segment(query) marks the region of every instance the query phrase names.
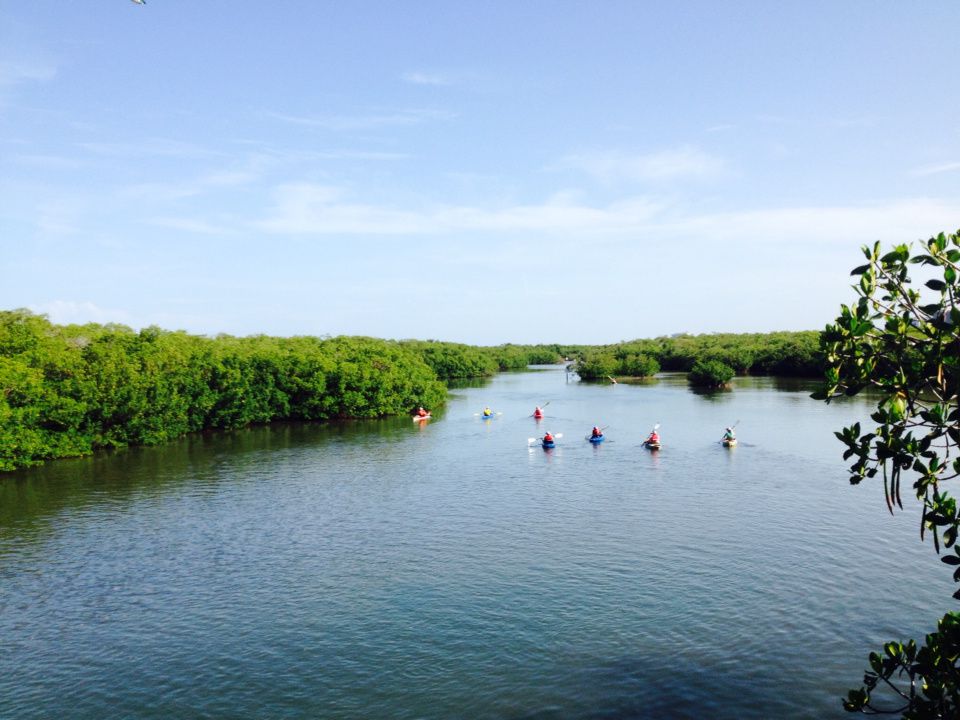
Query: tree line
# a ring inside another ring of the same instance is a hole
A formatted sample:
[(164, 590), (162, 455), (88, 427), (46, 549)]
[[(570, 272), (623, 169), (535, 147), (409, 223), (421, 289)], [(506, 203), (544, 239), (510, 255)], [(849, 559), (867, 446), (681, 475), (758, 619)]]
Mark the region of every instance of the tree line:
[(446, 400), (446, 380), (480, 377), (576, 357), (582, 377), (613, 375), (651, 375), (658, 370), (689, 369), (697, 358), (739, 357), (738, 368), (788, 374), (811, 363), (808, 333), (692, 336), (639, 340), (614, 346), (512, 345), (482, 347), (431, 340), (387, 340), (365, 337), (208, 337), (150, 327), (137, 331), (118, 324), (56, 325), (44, 316), (21, 310), (0, 311), (0, 472), (33, 465), (55, 458), (87, 455), (98, 449), (157, 444), (197, 431), (237, 428), (280, 420), (325, 421), (346, 418), (375, 418), (409, 413), (419, 405), (436, 409)]
[(734, 374), (822, 377), (825, 368), (824, 355), (819, 342), (820, 333), (815, 331), (729, 334), (682, 335), (630, 341), (611, 345), (577, 348), (574, 352), (577, 358), (575, 368), (582, 379), (599, 379), (610, 377), (649, 377), (660, 371), (685, 372), (710, 378), (726, 376), (727, 381)]

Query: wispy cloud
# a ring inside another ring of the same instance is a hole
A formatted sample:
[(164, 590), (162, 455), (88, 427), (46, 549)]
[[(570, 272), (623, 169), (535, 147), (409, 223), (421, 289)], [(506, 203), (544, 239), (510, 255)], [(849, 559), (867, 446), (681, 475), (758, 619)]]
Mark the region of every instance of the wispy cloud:
[(405, 82), (416, 85), (439, 86), (447, 86), (452, 84), (452, 80), (442, 74), (414, 71), (403, 73), (401, 79)]
[(160, 217), (149, 221), (149, 224), (188, 233), (220, 236), (234, 233), (231, 229), (222, 225), (218, 225), (207, 221), (194, 218)]
[(77, 147), (94, 154), (115, 157), (142, 157), (146, 156), (200, 158), (221, 157), (224, 153), (200, 145), (167, 138), (154, 138), (143, 138), (135, 142), (126, 141), (106, 142), (90, 142), (78, 143)]
[(555, 168), (580, 170), (605, 183), (614, 183), (626, 181), (642, 182), (711, 177), (721, 174), (725, 165), (722, 159), (689, 145), (648, 154), (634, 154), (612, 151), (588, 152), (568, 155), (555, 164)]
[(129, 185), (122, 190), (122, 194), (126, 197), (150, 199), (160, 201), (165, 201), (198, 196), (220, 189), (248, 185), (258, 180), (260, 176), (256, 171), (217, 171), (199, 175), (189, 179), (168, 182), (144, 183)]
[(0, 60), (0, 86), (11, 86), (26, 82), (40, 82), (52, 80), (56, 75), (56, 68), (51, 62), (18, 60)]
[(59, 324), (118, 323), (129, 324), (130, 314), (123, 310), (103, 308), (90, 301), (80, 301), (59, 299), (33, 305), (28, 308), (34, 312), (47, 315), (53, 323)]
[(21, 165), (47, 169), (55, 169), (64, 170), (75, 169), (82, 166), (82, 162), (75, 158), (55, 155), (35, 154), (18, 154), (13, 156), (13, 161)]
[(888, 241), (920, 238), (939, 229), (952, 227), (960, 213), (960, 201), (946, 201), (933, 198), (902, 199), (868, 205), (846, 206), (806, 206), (701, 214), (690, 208), (671, 206), (642, 195), (599, 206), (590, 206), (563, 194), (539, 204), (486, 208), (467, 206), (435, 206), (415, 210), (351, 201), (337, 188), (308, 184), (293, 184), (277, 187), (268, 217), (254, 223), (255, 229), (273, 234), (301, 236), (340, 235), (432, 235), (480, 232), (495, 234), (530, 233), (559, 238), (658, 238), (712, 245), (721, 241), (742, 246), (790, 243), (806, 247), (819, 243), (837, 245), (876, 240)]
[(927, 176), (945, 173), (960, 171), (960, 162), (956, 161), (925, 165), (914, 169), (909, 173), (914, 176)]
[(495, 209), (445, 205), (413, 210), (347, 201), (339, 188), (309, 184), (290, 184), (277, 188), (274, 197), (275, 203), (268, 218), (255, 224), (257, 228), (270, 233), (302, 235), (360, 234), (383, 235), (403, 235), (485, 231), (508, 232), (520, 231), (565, 232), (588, 230), (597, 233), (611, 230), (611, 220), (618, 229), (636, 226), (648, 220), (658, 211), (659, 205), (645, 198), (636, 198), (604, 208), (594, 208), (572, 202), (569, 196), (562, 194), (536, 205), (519, 205)]
[(826, 245), (847, 247), (851, 244), (866, 244), (878, 239), (884, 242), (919, 240), (943, 229), (954, 227), (960, 212), (960, 201), (931, 198), (908, 198), (879, 203), (849, 206), (806, 206), (751, 210), (701, 215), (692, 214), (658, 223), (657, 230), (661, 235), (693, 238), (702, 243), (712, 245), (720, 242), (741, 245), (789, 244), (793, 247), (805, 247), (814, 252), (817, 245)]
[(357, 115), (293, 115), (271, 112), (267, 116), (287, 123), (336, 131), (367, 130), (392, 126), (411, 126), (434, 121), (445, 121), (455, 118), (455, 114), (447, 111), (432, 109), (412, 109), (388, 112)]

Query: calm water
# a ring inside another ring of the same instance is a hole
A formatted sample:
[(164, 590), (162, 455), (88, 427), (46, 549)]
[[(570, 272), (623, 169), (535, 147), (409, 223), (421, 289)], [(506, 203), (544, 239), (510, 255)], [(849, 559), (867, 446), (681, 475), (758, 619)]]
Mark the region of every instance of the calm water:
[[(735, 391), (713, 396), (695, 395), (676, 377), (640, 386), (567, 383), (563, 370), (500, 375), (485, 386), (458, 390), (443, 413), (420, 429), (407, 419), (328, 426), (276, 426), (54, 465), (0, 478), (0, 715), (4, 718), (730, 718), (845, 717), (837, 697), (860, 681), (867, 654), (884, 640), (925, 634), (947, 608), (954, 584), (929, 545), (918, 542), (918, 509), (890, 518), (878, 486), (849, 487), (834, 429), (869, 412), (863, 400), (829, 407), (807, 398), (811, 386), (768, 379), (739, 379)], [(547, 430), (564, 434), (555, 450), (528, 449), (527, 439)], [(641, 449), (641, 439), (659, 421), (665, 448), (656, 454)], [(738, 420), (741, 446), (730, 451), (717, 444), (725, 426)], [(594, 448), (584, 438), (593, 424), (607, 425), (608, 442)], [(548, 400), (547, 417), (538, 427), (528, 414)], [(486, 404), (503, 413), (489, 422), (475, 416)]]

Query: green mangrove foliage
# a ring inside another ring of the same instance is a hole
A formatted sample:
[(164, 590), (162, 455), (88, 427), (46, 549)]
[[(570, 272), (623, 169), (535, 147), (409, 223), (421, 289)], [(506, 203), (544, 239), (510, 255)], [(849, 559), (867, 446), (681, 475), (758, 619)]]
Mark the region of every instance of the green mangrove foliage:
[(734, 369), (719, 360), (698, 360), (694, 364), (687, 376), (690, 383), (695, 386), (709, 388), (718, 388), (727, 384), (735, 375)]
[(97, 449), (160, 443), (198, 430), (235, 428), (282, 419), (325, 420), (340, 418), (369, 418), (407, 413), (419, 404), (435, 408), (445, 400), (446, 389), (420, 353), (400, 343), (361, 337), (316, 338), (230, 337), (207, 338), (151, 327), (137, 332), (120, 325), (55, 326), (42, 316), (20, 310), (0, 312), (0, 471), (31, 465), (53, 458), (86, 455)]
[[(882, 256), (879, 243), (863, 250), (868, 262), (850, 273), (859, 278), (857, 304), (841, 307), (841, 315), (823, 331), (821, 341), (827, 364), (827, 388), (813, 396), (828, 400), (870, 389), (880, 396), (871, 418), (877, 427), (864, 431), (858, 422), (835, 434), (845, 447), (844, 459), (852, 461), (850, 483), (882, 478), (887, 508), (891, 514), (902, 507), (902, 483), (907, 477), (921, 505), (920, 535), (931, 535), (935, 551), (948, 550), (940, 559), (954, 570), (953, 579), (960, 583), (960, 508), (943, 486), (960, 477), (960, 282), (960, 233), (949, 235), (940, 233), (915, 254), (909, 245), (900, 245)], [(871, 653), (861, 688), (850, 691), (842, 703), (847, 710), (866, 714), (895, 713), (911, 719), (960, 717), (960, 613), (948, 612), (920, 648), (915, 641), (886, 643), (882, 652)], [(960, 589), (952, 597), (960, 600)]]
[(576, 369), (581, 378), (589, 380), (620, 376), (643, 377), (650, 377), (659, 372), (660, 366), (656, 359), (648, 355), (629, 351), (623, 348), (618, 348), (611, 352), (604, 350), (596, 350), (584, 352), (576, 362)]
[(482, 347), (432, 340), (427, 341), (405, 340), (402, 344), (420, 354), (441, 380), (451, 379), (485, 377), (500, 371), (525, 369), (530, 364), (554, 364), (560, 362), (564, 356), (557, 345), (517, 345), (509, 344), (492, 347)]
[(462, 344), (434, 341), (405, 340), (401, 344), (419, 354), (438, 377), (445, 380), (450, 379), (482, 377), (493, 375), (499, 368), (499, 363), (493, 354), (483, 349)]
[(0, 470), (9, 470), (56, 458), (89, 454), (97, 449), (161, 443), (199, 430), (229, 429), (284, 419), (309, 420), (376, 417), (406, 413), (420, 404), (434, 408), (445, 400), (444, 380), (489, 376), (498, 371), (520, 369), (532, 364), (552, 364), (576, 355), (581, 377), (651, 376), (663, 368), (689, 370), (695, 359), (736, 358), (729, 363), (737, 369), (792, 373), (820, 361), (804, 334), (681, 336), (599, 347), (507, 344), (494, 347), (477, 347), (454, 343), (409, 340), (398, 342), (359, 337), (202, 337), (150, 327), (138, 332), (121, 325), (54, 325), (42, 316), (18, 310), (0, 312)]
[(823, 353), (819, 344), (819, 333), (811, 331), (756, 334), (732, 334), (680, 335), (650, 339), (641, 339), (612, 345), (571, 349), (576, 358), (576, 371), (584, 378), (589, 379), (609, 376), (647, 376), (658, 371), (646, 362), (630, 363), (625, 360), (630, 357), (647, 358), (659, 364), (659, 370), (690, 373), (695, 363), (713, 361), (723, 363), (739, 373), (791, 376), (821, 377), (824, 369)]

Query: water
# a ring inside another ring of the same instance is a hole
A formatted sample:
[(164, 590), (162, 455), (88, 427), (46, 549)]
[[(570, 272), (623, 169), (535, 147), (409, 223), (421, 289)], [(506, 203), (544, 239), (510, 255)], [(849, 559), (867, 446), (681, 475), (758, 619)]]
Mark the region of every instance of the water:
[[(859, 682), (868, 653), (890, 638), (922, 637), (949, 608), (951, 576), (917, 535), (918, 508), (889, 517), (878, 486), (849, 487), (834, 430), (869, 413), (866, 399), (829, 406), (810, 400), (808, 383), (738, 378), (734, 392), (697, 396), (676, 376), (645, 385), (568, 383), (562, 370), (499, 375), (489, 383), (457, 390), (447, 408), (422, 428), (407, 419), (334, 425), (280, 425), (46, 466), (0, 478), (0, 715), (4, 718), (628, 718), (845, 718), (837, 698)], [(717, 444), (724, 427), (738, 420), (741, 445), (728, 451)], [(662, 452), (646, 452), (640, 443), (654, 423), (661, 422)], [(552, 452), (527, 443), (545, 430), (564, 434)], [(607, 441), (596, 448), (584, 440), (593, 424), (607, 426)], [(489, 422), (475, 416), (486, 404), (503, 413)], [(537, 425), (529, 414), (548, 400), (546, 420)]]

